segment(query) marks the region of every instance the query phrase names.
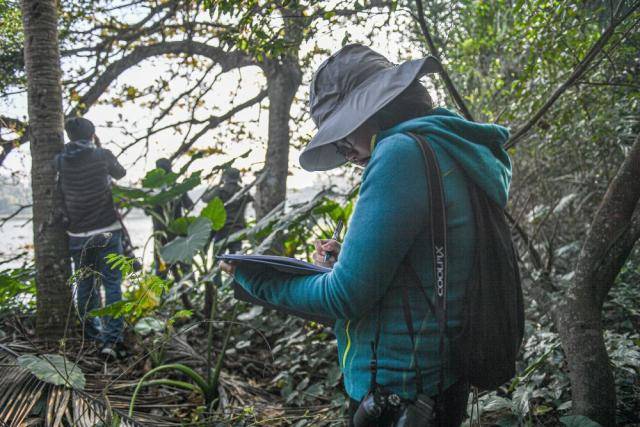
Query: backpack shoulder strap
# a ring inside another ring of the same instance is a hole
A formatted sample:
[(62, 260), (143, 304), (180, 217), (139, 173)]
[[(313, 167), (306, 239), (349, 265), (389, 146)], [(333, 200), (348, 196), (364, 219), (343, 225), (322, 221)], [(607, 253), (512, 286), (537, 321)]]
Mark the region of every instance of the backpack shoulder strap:
[(444, 363), (445, 337), (447, 331), (447, 230), (444, 189), (441, 171), (432, 147), (422, 136), (414, 133), (407, 133), (416, 143), (420, 148), (425, 164), (427, 184), (429, 195), (429, 219), (433, 252), (433, 267), (435, 295), (435, 309), (439, 330), (440, 377), (438, 387), (438, 394), (442, 394), (444, 382)]

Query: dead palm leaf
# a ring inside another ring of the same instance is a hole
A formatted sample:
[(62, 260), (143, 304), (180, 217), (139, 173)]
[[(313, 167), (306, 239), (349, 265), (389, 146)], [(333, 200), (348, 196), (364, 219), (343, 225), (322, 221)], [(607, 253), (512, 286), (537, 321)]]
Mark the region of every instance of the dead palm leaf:
[[(142, 425), (119, 411), (113, 410), (103, 398), (93, 396), (81, 390), (70, 389), (63, 386), (50, 384), (39, 379), (17, 364), (16, 360), (20, 355), (5, 345), (0, 345), (0, 425), (6, 425), (10, 427), (21, 427), (29, 425), (40, 425), (44, 422), (45, 427), (61, 427), (65, 425), (72, 425), (78, 427), (93, 427), (97, 425), (110, 425), (115, 413), (122, 427), (137, 427)], [(34, 413), (39, 402), (45, 408), (42, 414)]]
[(46, 385), (38, 380), (30, 382), (29, 387), (25, 386), (22, 390), (17, 399), (20, 401), (20, 406), (16, 412), (13, 423), (16, 427), (21, 426), (29, 414), (31, 410), (39, 400)]
[(50, 387), (46, 405), (47, 409), (45, 420), (45, 427), (54, 427), (60, 424), (67, 408), (68, 403), (71, 396), (71, 392), (70, 390), (57, 387)]

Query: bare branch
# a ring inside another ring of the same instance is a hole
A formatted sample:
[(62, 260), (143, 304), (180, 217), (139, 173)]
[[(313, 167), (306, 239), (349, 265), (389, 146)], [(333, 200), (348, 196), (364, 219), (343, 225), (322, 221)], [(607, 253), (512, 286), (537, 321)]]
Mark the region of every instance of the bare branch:
[(0, 116), (0, 127), (3, 128), (7, 128), (13, 130), (22, 130), (26, 129), (27, 125), (27, 123), (23, 121), (18, 119), (5, 116)]
[(186, 153), (200, 137), (210, 130), (216, 127), (221, 123), (227, 120), (240, 111), (262, 101), (267, 95), (267, 91), (263, 90), (256, 96), (241, 104), (237, 105), (221, 116), (214, 116), (210, 118), (206, 126), (205, 126), (195, 135), (188, 141), (185, 142), (171, 155), (170, 160), (174, 160), (181, 155)]
[[(431, 55), (438, 59), (441, 63), (441, 58), (438, 50), (434, 43), (430, 32), (426, 22), (422, 0), (416, 0), (416, 4), (418, 13), (417, 17), (413, 16), (418, 22), (422, 32), (427, 42)], [(451, 95), (466, 119), (474, 121), (473, 117), (471, 114), (464, 101), (455, 87), (448, 73), (442, 64), (440, 64), (441, 69), (440, 74), (448, 90)]]
[(223, 72), (235, 68), (253, 65), (258, 65), (252, 58), (245, 53), (240, 51), (226, 52), (221, 48), (190, 40), (163, 42), (157, 44), (137, 47), (129, 54), (109, 65), (95, 83), (80, 99), (77, 105), (70, 112), (68, 116), (78, 115), (91, 107), (118, 76), (131, 67), (151, 57), (169, 54), (180, 54), (201, 55), (211, 59), (221, 66)]
[(32, 204), (28, 204), (26, 205), (20, 205), (14, 212), (9, 215), (5, 217), (0, 219), (0, 227), (4, 226), (7, 222), (18, 215), (25, 209), (32, 207)]
[(9, 130), (12, 132), (22, 134), (17, 138), (8, 141), (4, 141), (0, 137), (0, 147), (2, 150), (0, 153), (0, 164), (1, 166), (9, 153), (16, 147), (28, 141), (28, 126), (26, 122), (13, 118), (4, 116), (0, 116), (0, 129), (4, 128)]
[(24, 251), (10, 258), (0, 261), (0, 265), (4, 265), (28, 256), (29, 252), (28, 251)]

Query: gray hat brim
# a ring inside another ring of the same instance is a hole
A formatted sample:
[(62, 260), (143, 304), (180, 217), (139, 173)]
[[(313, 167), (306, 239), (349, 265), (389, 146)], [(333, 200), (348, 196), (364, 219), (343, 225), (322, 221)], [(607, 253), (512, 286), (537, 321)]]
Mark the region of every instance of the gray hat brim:
[(333, 169), (347, 162), (346, 158), (338, 153), (334, 143), (345, 138), (363, 124), (371, 117), (398, 96), (415, 80), (425, 74), (440, 72), (441, 67), (439, 61), (434, 57), (430, 56), (423, 59), (408, 61), (396, 66), (377, 72), (346, 96), (339, 107), (324, 121), (316, 134), (301, 154), (299, 159), (302, 167), (308, 171), (323, 171)]

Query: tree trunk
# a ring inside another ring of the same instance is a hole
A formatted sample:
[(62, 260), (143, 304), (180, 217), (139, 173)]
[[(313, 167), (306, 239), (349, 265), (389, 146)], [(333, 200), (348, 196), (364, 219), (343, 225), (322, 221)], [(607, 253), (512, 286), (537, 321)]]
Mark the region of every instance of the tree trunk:
[(640, 207), (638, 203), (640, 196), (640, 140), (639, 136), (609, 187), (592, 223), (577, 263), (574, 280), (566, 293), (566, 297), (556, 310), (557, 325), (569, 368), (574, 413), (587, 416), (605, 426), (615, 426), (616, 397), (614, 380), (604, 342), (602, 324), (602, 305), (619, 272), (640, 235)]
[(52, 341), (61, 338), (64, 334), (71, 303), (71, 293), (67, 282), (70, 271), (67, 237), (62, 225), (60, 216), (55, 214), (60, 211), (62, 201), (56, 189), (56, 176), (53, 165), (53, 157), (63, 148), (63, 120), (60, 64), (57, 27), (57, 13), (55, 0), (22, 0), (22, 10), (25, 39), (25, 58), (28, 86), (28, 103), (30, 146), (32, 161), (33, 227), (36, 270), (37, 308), (36, 330), (39, 337)]
[(258, 220), (263, 217), (284, 200), (286, 195), (286, 183), (288, 171), (289, 144), (290, 138), (289, 130), (290, 111), (294, 96), (301, 82), (301, 69), (296, 59), (287, 59), (283, 63), (274, 65), (267, 75), (269, 106), (268, 143), (264, 169), (260, 172), (266, 176), (258, 185), (255, 201), (256, 215)]

